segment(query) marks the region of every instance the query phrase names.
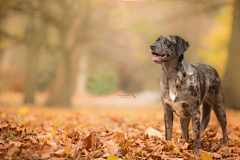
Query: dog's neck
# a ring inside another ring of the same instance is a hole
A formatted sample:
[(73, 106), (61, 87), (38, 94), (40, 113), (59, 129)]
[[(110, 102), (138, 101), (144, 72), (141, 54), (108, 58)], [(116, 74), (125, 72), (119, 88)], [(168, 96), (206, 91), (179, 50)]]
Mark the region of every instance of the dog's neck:
[(162, 70), (163, 70), (162, 74), (163, 74), (169, 78), (173, 78), (173, 77), (177, 76), (178, 71), (182, 70), (183, 68), (184, 70), (183, 66), (185, 65), (186, 67), (185, 63), (188, 63), (184, 58), (184, 57), (183, 53), (182, 55), (175, 59), (170, 60), (172, 61), (162, 63)]

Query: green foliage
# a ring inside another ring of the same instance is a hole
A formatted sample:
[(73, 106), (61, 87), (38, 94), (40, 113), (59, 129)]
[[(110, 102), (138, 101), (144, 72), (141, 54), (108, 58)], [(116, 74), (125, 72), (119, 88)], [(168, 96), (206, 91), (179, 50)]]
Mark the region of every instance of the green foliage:
[(86, 87), (88, 92), (90, 93), (97, 94), (101, 95), (110, 93), (116, 90), (117, 84), (117, 79), (116, 75), (112, 72), (108, 71), (110, 72), (105, 72), (96, 74), (89, 77), (87, 83)]

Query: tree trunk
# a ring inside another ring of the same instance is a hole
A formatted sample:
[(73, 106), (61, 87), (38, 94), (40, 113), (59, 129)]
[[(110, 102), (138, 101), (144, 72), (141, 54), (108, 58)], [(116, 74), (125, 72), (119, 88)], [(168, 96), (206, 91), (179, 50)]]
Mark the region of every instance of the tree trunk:
[(39, 53), (38, 49), (37, 49), (32, 46), (31, 49), (29, 49), (27, 57), (27, 65), (25, 86), (24, 90), (24, 94), (25, 100), (24, 98), (24, 103), (35, 103), (35, 93), (36, 87), (37, 77), (38, 61)]
[(63, 86), (63, 67), (62, 62), (57, 69), (56, 72), (56, 73), (52, 81), (51, 82), (50, 87), (50, 91), (49, 96), (47, 100), (46, 105), (51, 106), (59, 106), (60, 104), (60, 100), (58, 99), (60, 99)]
[(35, 95), (37, 79), (38, 61), (39, 60), (40, 46), (42, 42), (44, 35), (45, 28), (38, 25), (37, 24), (37, 20), (33, 18), (35, 17), (32, 14), (30, 18), (30, 23), (31, 25), (28, 32), (27, 38), (25, 43), (28, 44), (27, 52), (26, 71), (26, 77), (24, 89), (24, 103), (35, 103)]
[(72, 94), (71, 87), (72, 86), (71, 83), (72, 82), (71, 79), (72, 74), (71, 73), (71, 59), (70, 52), (69, 54), (66, 50), (63, 54), (63, 58), (64, 74), (62, 75), (64, 75), (62, 92), (61, 103), (60, 105), (66, 107), (71, 107), (71, 98)]
[(66, 30), (61, 32), (61, 55), (62, 53), (61, 63), (58, 70), (56, 75), (53, 81), (52, 86), (50, 90), (50, 94), (48, 99), (47, 101), (47, 105), (53, 106), (64, 107), (71, 107), (72, 86), (72, 82), (71, 59), (71, 52), (70, 54), (66, 47), (67, 32)]
[(236, 109), (240, 109), (239, 97), (240, 95), (240, 82), (239, 84), (240, 76), (240, 71), (238, 70), (240, 67), (240, 0), (235, 0), (235, 2), (233, 16), (232, 30), (230, 42), (229, 47), (229, 52), (226, 69), (223, 81), (226, 97), (225, 106), (228, 108)]
[[(84, 50), (82, 54), (81, 52), (80, 58), (77, 59), (78, 66), (77, 67), (78, 69), (76, 74), (77, 74), (76, 80), (77, 80), (76, 84), (76, 88), (75, 92), (80, 93), (86, 93), (86, 87), (85, 89), (87, 79), (87, 75), (88, 63), (88, 54), (87, 50)], [(85, 48), (87, 48), (86, 46)]]

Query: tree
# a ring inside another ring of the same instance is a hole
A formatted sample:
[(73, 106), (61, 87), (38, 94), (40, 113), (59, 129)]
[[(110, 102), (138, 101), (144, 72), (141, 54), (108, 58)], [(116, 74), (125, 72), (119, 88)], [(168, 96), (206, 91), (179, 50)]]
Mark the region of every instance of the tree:
[(37, 20), (32, 16), (34, 15), (30, 15), (30, 22), (28, 31), (24, 43), (28, 44), (27, 50), (27, 54), (26, 73), (26, 77), (24, 89), (24, 103), (35, 103), (35, 96), (37, 79), (37, 75), (39, 58), (40, 50), (44, 37), (45, 27), (44, 29), (41, 25), (37, 25), (36, 23)]
[(230, 42), (229, 47), (229, 52), (226, 69), (223, 81), (225, 91), (226, 95), (226, 99), (225, 104), (227, 108), (238, 109), (240, 109), (239, 101), (240, 89), (240, 82), (239, 84), (240, 77), (240, 73), (238, 69), (240, 68), (240, 44), (239, 46), (240, 38), (240, 0), (235, 0), (234, 10), (233, 15), (232, 30)]
[[(0, 24), (9, 16), (11, 16), (11, 12), (22, 14), (26, 15), (26, 16), (29, 20), (29, 25), (24, 30), (25, 36), (21, 37), (19, 37), (15, 35), (10, 34), (2, 29), (2, 24), (0, 27), (0, 43), (3, 38), (7, 38), (10, 40), (14, 40), (15, 43), (19, 45), (23, 43), (26, 47), (27, 51), (26, 75), (26, 79), (24, 89), (24, 103), (34, 103), (34, 96), (36, 88), (36, 84), (37, 78), (36, 80), (38, 64), (39, 50), (43, 37), (42, 31), (45, 31), (41, 26), (37, 19), (36, 18), (35, 11), (39, 10), (39, 7), (41, 7), (40, 3), (33, 3), (27, 0), (23, 2), (18, 0), (14, 0), (12, 1), (1, 1), (0, 4)], [(1, 57), (1, 52), (0, 54)], [(1, 47), (0, 50), (1, 51)]]
[[(55, 16), (48, 13), (51, 12), (51, 8), (48, 8), (48, 11), (45, 12), (45, 15), (51, 22), (56, 28), (58, 30), (60, 39), (59, 43), (61, 55), (61, 61), (53, 85), (52, 83), (50, 94), (47, 103), (48, 105), (55, 106), (71, 107), (71, 98), (73, 91), (73, 83), (72, 64), (72, 60), (73, 54), (77, 46), (87, 40), (88, 36), (88, 29), (90, 28), (89, 23), (90, 10), (91, 6), (91, 1), (83, 1), (73, 0), (71, 1), (64, 0), (60, 1), (56, 1), (56, 5), (58, 5), (59, 12), (62, 13), (60, 17), (53, 17)], [(63, 81), (59, 81), (60, 74), (62, 74)], [(84, 6), (85, 8), (80, 9), (75, 6)], [(81, 18), (78, 17), (81, 16)]]

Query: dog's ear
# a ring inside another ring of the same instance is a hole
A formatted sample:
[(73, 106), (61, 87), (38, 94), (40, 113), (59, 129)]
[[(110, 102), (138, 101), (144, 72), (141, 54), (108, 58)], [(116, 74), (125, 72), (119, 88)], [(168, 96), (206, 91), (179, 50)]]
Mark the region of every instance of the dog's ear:
[(185, 52), (189, 47), (189, 43), (183, 39), (179, 36), (176, 36), (177, 42), (177, 53), (179, 56)]

